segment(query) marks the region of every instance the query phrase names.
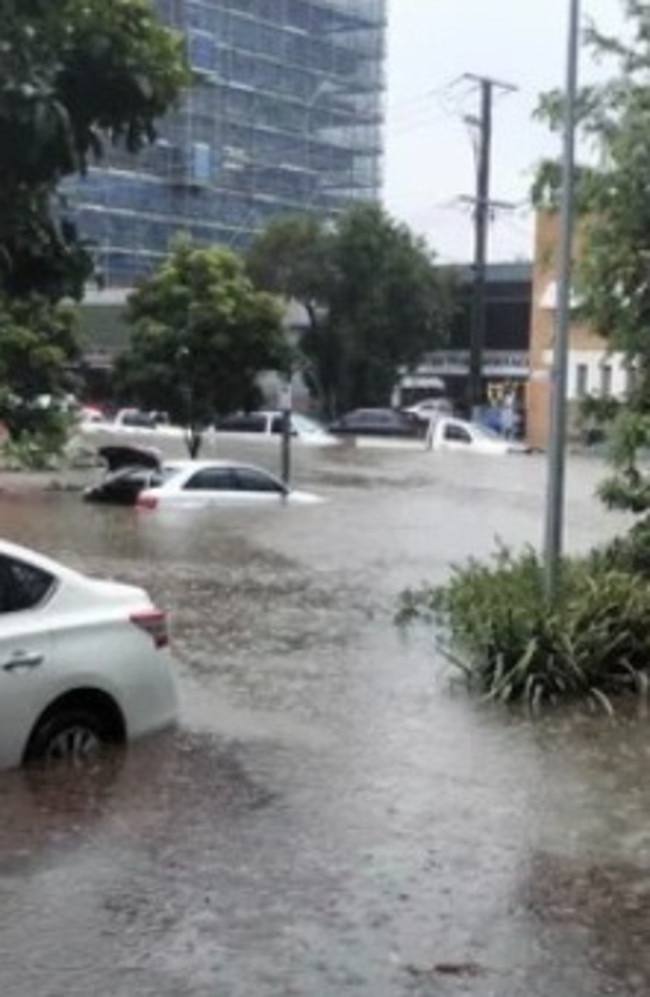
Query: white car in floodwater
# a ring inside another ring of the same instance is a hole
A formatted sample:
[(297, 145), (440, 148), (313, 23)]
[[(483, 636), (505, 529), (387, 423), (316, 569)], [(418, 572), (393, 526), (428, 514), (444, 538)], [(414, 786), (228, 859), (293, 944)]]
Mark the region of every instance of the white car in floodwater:
[(531, 453), (530, 448), (525, 444), (507, 439), (479, 424), (455, 418), (440, 418), (430, 423), (426, 439), (427, 448), (436, 451), (451, 451), (489, 455), (502, 455), (514, 453)]
[[(215, 429), (216, 439), (243, 441), (278, 443), (283, 430), (284, 414), (278, 410), (262, 410), (248, 413), (241, 412), (224, 417), (218, 421)], [(318, 447), (338, 446), (341, 442), (320, 423), (311, 417), (297, 412), (291, 412), (291, 433), (292, 441), (304, 445)]]
[(173, 659), (170, 655), (166, 613), (156, 607), (143, 589), (121, 583), (92, 578), (26, 548), (0, 540), (0, 768), (12, 768), (22, 763), (43, 762), (81, 763), (95, 756), (105, 745), (122, 743), (169, 726), (177, 719), (177, 703)]
[(251, 507), (291, 504), (315, 504), (323, 501), (318, 495), (290, 488), (266, 470), (250, 464), (222, 460), (166, 461), (163, 466), (160, 484), (142, 490), (136, 499), (136, 506), (141, 509), (178, 508), (201, 508), (226, 505), (239, 505)]
[(109, 418), (97, 410), (91, 409), (82, 409), (78, 429), (83, 435), (91, 435), (100, 433), (118, 436), (147, 436), (157, 438), (169, 438), (176, 439), (184, 437), (185, 431), (183, 427), (172, 425), (163, 414), (155, 412), (146, 412), (142, 410), (133, 408), (126, 408), (118, 411), (113, 418)]

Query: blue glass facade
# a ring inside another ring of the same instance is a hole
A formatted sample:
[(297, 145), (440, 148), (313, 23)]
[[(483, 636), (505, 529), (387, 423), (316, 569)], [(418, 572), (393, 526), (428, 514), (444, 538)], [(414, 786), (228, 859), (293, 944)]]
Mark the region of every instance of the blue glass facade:
[(136, 159), (117, 151), (68, 192), (82, 232), (94, 244), (99, 272), (108, 286), (128, 286), (158, 265), (176, 232), (187, 232), (201, 242), (224, 244), (240, 250), (274, 216), (307, 210), (334, 216), (352, 201), (378, 199), (381, 181), (386, 0), (154, 0), (164, 20), (187, 36), (189, 56), (197, 82), (180, 107), (161, 124), (157, 144)]

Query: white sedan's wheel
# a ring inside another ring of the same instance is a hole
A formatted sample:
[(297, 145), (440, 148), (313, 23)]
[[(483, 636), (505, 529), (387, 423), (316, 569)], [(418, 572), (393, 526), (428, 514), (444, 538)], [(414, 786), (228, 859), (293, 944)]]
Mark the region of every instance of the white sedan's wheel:
[(89, 712), (75, 710), (54, 715), (46, 720), (33, 734), (26, 753), (26, 761), (75, 766), (81, 766), (96, 759), (106, 745), (114, 740), (106, 723), (101, 717)]

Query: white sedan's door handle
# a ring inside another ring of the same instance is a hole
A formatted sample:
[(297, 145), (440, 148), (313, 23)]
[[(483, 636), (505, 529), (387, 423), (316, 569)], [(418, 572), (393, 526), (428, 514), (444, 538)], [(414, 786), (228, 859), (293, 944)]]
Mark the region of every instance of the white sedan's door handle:
[(41, 665), (45, 659), (42, 654), (22, 652), (17, 652), (2, 666), (4, 671), (10, 672), (24, 668), (35, 668)]

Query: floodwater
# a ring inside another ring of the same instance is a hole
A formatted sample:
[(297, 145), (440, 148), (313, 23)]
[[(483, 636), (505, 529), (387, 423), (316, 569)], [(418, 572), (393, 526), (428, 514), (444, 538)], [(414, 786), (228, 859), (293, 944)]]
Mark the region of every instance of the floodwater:
[[(496, 537), (513, 546), (540, 541), (545, 474), (542, 457), (492, 458), (346, 450), (296, 453), (295, 479), (328, 499), (321, 506), (161, 514), (85, 507), (75, 493), (13, 495), (10, 477), (0, 504), (0, 532), (88, 570), (143, 584), (172, 612), (183, 705), (181, 729), (133, 747), (85, 777), (0, 775), (0, 994), (4, 997), (416, 997), (588, 997), (650, 993), (650, 732), (647, 720), (631, 713), (616, 720), (563, 713), (533, 721), (480, 705), (453, 686), (425, 631), (404, 640), (391, 623), (397, 594), (405, 586), (443, 578), (450, 562), (491, 552)], [(580, 549), (611, 534), (623, 521), (601, 510), (592, 493), (603, 468), (576, 457), (569, 472), (568, 531), (572, 548)], [(251, 456), (273, 467), (277, 453), (253, 450)]]

